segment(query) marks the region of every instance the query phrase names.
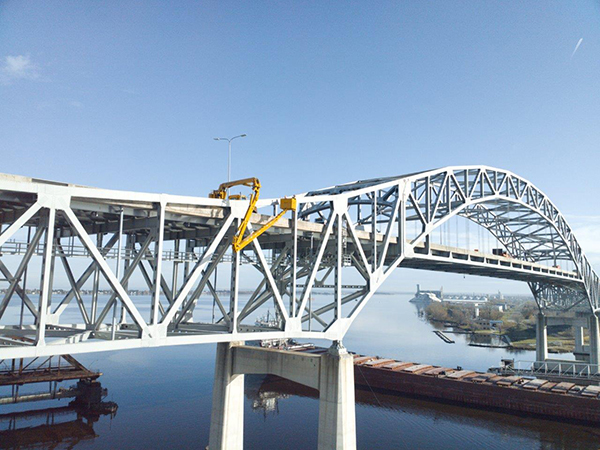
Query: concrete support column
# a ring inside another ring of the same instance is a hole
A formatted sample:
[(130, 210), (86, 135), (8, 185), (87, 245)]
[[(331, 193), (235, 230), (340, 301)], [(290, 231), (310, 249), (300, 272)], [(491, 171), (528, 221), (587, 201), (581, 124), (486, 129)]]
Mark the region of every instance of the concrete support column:
[(547, 334), (547, 326), (546, 317), (542, 313), (538, 313), (536, 329), (536, 361), (545, 361), (548, 357)]
[(579, 326), (574, 326), (573, 328), (574, 332), (575, 346), (575, 352), (579, 353), (583, 353), (584, 349), (583, 347), (584, 345), (584, 336), (583, 327)]
[(356, 443), (354, 367), (353, 358), (339, 342), (335, 342), (328, 351), (320, 355), (240, 345), (241, 343), (219, 343), (217, 349), (209, 446), (209, 450), (241, 450), (243, 446), (243, 412), (244, 374), (273, 374), (319, 390), (319, 415), (318, 450), (356, 450)]
[(209, 440), (209, 450), (243, 450), (243, 438), (244, 374), (234, 374), (233, 369), (234, 355), (234, 347), (242, 343), (218, 343), (217, 347), (215, 367), (215, 375), (213, 389), (213, 399)]
[(590, 347), (590, 365), (600, 365), (600, 329), (598, 317), (594, 314), (590, 314), (590, 324), (589, 328), (590, 342), (589, 349)]
[(353, 358), (340, 343), (336, 341), (327, 352), (321, 355), (321, 361), (319, 383), (319, 417), (318, 450), (356, 450), (356, 442), (355, 404), (354, 383), (354, 369)]
[(574, 340), (575, 344), (574, 353), (576, 357), (576, 360), (581, 360), (585, 359), (583, 355), (584, 351), (584, 332), (583, 327), (578, 325), (573, 325)]

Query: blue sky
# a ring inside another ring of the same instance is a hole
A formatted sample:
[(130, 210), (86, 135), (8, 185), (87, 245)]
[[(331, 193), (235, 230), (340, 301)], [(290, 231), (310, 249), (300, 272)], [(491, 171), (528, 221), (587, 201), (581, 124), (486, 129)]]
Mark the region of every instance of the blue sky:
[(262, 180), (264, 196), (281, 196), (363, 178), (401, 174), (445, 165), (485, 164), (508, 169), (536, 183), (582, 231), (584, 244), (600, 253), (595, 237), (600, 229), (598, 158), (600, 147), (600, 4), (598, 0), (530, 2), (455, 1), (373, 2), (137, 2), (53, 1), (37, 2), (0, 0), (0, 149), (4, 172), (118, 189), (205, 195), (226, 178), (226, 145), (211, 138), (247, 133), (249, 137), (235, 141), (232, 177), (257, 176)]

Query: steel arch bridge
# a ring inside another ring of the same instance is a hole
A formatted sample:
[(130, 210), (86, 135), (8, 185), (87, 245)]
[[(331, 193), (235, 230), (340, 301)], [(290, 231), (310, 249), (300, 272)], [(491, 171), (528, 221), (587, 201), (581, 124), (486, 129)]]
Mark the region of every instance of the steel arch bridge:
[[(296, 195), (297, 208), (277, 221), (274, 226), (240, 252), (231, 252), (231, 241), (248, 208), (249, 200), (228, 200), (107, 190), (7, 175), (0, 176), (0, 268), (5, 284), (0, 303), (0, 359), (63, 354), (153, 346), (284, 338), (320, 338), (340, 340), (367, 302), (396, 268), (408, 267), (527, 281), (541, 310), (598, 312), (598, 278), (562, 214), (545, 194), (528, 181), (508, 171), (482, 166), (457, 166), (399, 176), (360, 181)], [(444, 227), (456, 216), (488, 231), (503, 248), (499, 255), (433, 241), (436, 232), (443, 238)], [(251, 217), (248, 232), (268, 222), (280, 201), (276, 199), (259, 200), (256, 211)], [(129, 285), (136, 277), (149, 287), (143, 292), (133, 292)], [(268, 309), (275, 311), (273, 320), (256, 320)]]

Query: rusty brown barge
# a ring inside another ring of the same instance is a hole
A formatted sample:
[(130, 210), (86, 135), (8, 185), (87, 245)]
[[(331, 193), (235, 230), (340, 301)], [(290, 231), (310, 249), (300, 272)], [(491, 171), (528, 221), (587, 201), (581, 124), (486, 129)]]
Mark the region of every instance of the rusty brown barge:
[[(580, 385), (570, 382), (554, 382), (542, 379), (517, 376), (504, 376), (493, 373), (489, 373), (408, 362), (355, 354), (354, 358), (355, 374), (355, 384), (369, 389), (387, 391), (417, 397), (500, 411), (545, 417), (551, 419), (600, 425), (600, 386)], [(315, 348), (307, 352), (321, 353), (327, 349)]]

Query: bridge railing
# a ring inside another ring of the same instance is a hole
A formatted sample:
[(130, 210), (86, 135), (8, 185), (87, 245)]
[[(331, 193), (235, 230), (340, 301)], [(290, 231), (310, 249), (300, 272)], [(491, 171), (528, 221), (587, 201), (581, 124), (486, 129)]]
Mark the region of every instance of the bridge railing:
[(591, 364), (581, 361), (518, 361), (500, 368), (494, 368), (495, 372), (506, 374), (511, 374), (525, 376), (547, 376), (580, 379), (600, 380), (600, 366), (596, 364)]
[[(33, 254), (36, 256), (43, 256), (45, 245), (44, 243), (31, 244), (25, 241), (9, 240), (0, 247), (0, 256), (20, 256), (25, 255), (30, 246), (34, 246)], [(60, 249), (57, 245), (53, 245), (52, 255), (57, 256), (90, 258), (92, 253), (83, 245), (70, 242), (61, 244)], [(162, 253), (162, 260), (173, 262), (197, 262), (203, 254), (204, 249), (202, 246), (198, 251), (186, 251), (166, 249)], [(126, 248), (121, 248), (120, 255), (120, 259), (125, 260), (133, 260), (136, 256), (136, 251)], [(239, 263), (243, 264), (254, 264), (258, 262), (256, 255), (251, 253), (246, 253)], [(102, 253), (105, 259), (117, 259), (119, 256), (119, 252), (115, 247)], [(140, 259), (147, 261), (154, 261), (156, 258), (156, 252), (150, 247)], [(221, 262), (232, 262), (232, 255), (228, 253), (223, 256)], [(274, 258), (269, 255), (265, 255), (266, 260), (272, 265)], [(97, 247), (100, 252), (102, 247)]]

